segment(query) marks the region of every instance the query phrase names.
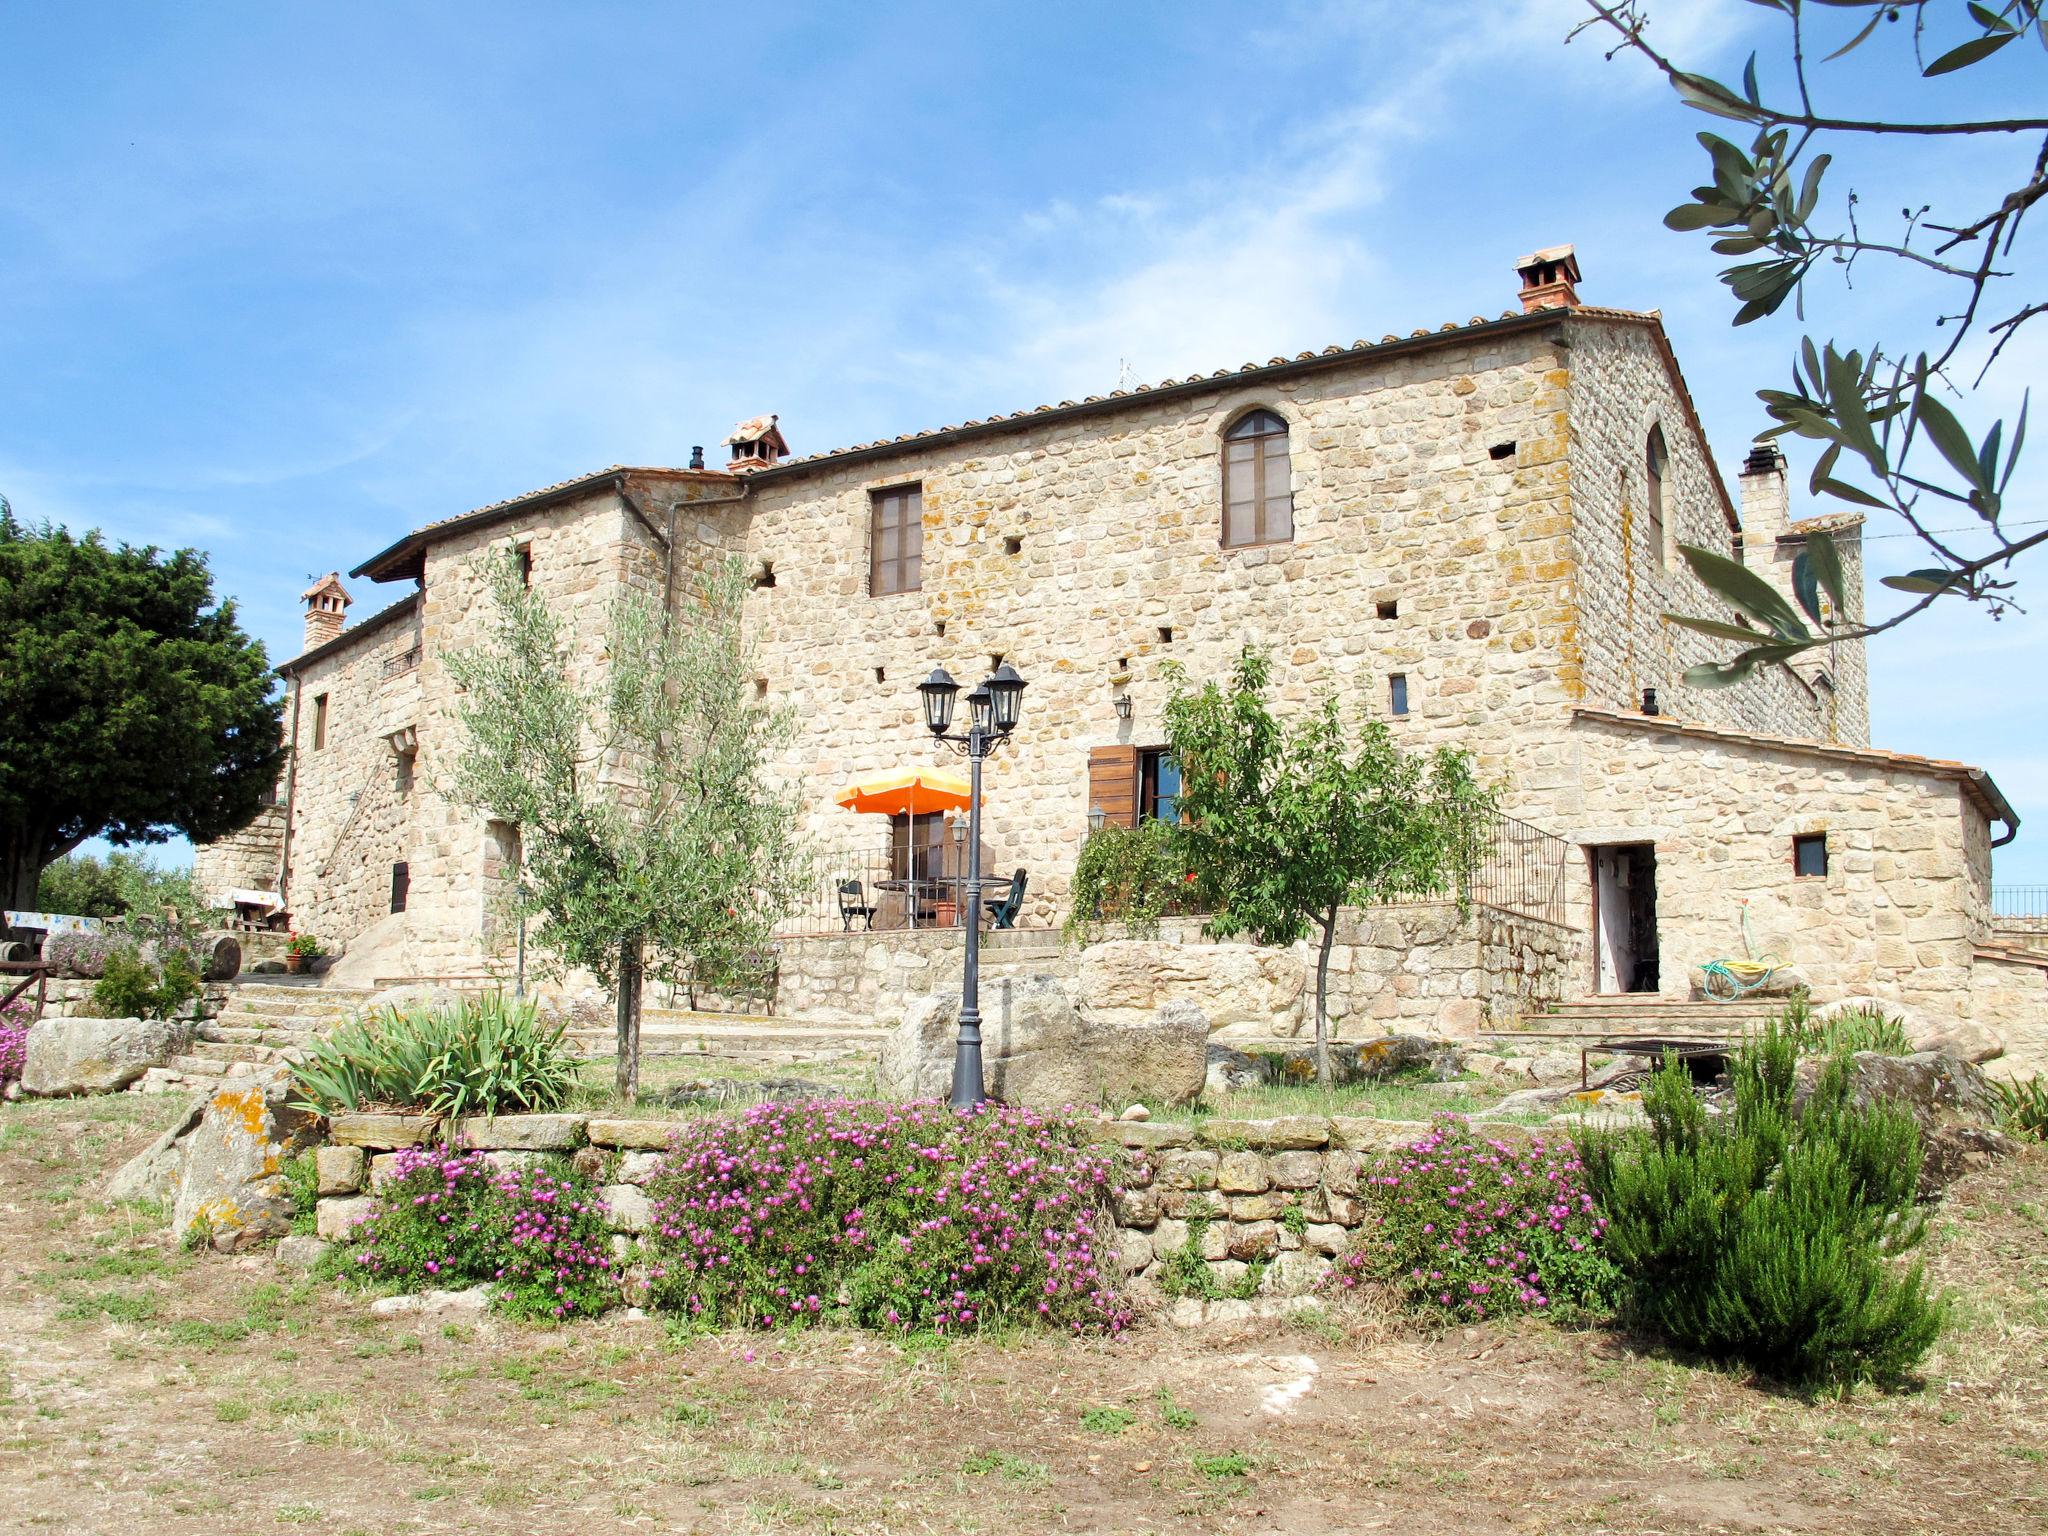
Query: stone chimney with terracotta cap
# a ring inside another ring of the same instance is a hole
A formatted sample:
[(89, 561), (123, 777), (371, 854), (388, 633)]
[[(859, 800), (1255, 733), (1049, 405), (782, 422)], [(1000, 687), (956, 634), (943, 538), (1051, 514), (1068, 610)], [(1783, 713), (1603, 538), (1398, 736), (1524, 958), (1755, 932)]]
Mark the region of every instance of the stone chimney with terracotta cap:
[(340, 580), (338, 572), (330, 572), (302, 594), (302, 600), (306, 605), (302, 651), (309, 651), (337, 637), (346, 624), (346, 611), (352, 600)]
[(1515, 264), (1522, 281), (1520, 296), (1524, 312), (1577, 306), (1580, 302), (1575, 287), (1581, 276), (1573, 245), (1566, 244), (1537, 251), (1523, 257)]

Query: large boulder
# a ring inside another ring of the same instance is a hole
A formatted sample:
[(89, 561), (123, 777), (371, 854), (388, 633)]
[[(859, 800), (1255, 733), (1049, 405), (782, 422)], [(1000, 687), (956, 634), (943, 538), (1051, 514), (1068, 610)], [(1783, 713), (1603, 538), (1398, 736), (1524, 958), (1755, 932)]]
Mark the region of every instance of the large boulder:
[(232, 1252), (290, 1232), (293, 1209), (282, 1172), (287, 1159), (313, 1143), (320, 1123), (316, 1116), (287, 1107), (287, 1085), (282, 1075), (267, 1082), (245, 1078), (214, 1093), (182, 1143), (172, 1222), (173, 1234), (182, 1241), (206, 1239), (218, 1250)]
[[(1854, 1104), (1888, 1103), (1911, 1111), (1922, 1132), (1924, 1157), (1919, 1187), (1923, 1196), (1932, 1195), (1962, 1175), (2012, 1154), (2017, 1147), (1997, 1129), (1999, 1099), (1989, 1080), (1975, 1064), (1941, 1052), (1920, 1052), (1904, 1057), (1862, 1051), (1849, 1057), (1850, 1097)], [(1826, 1057), (1806, 1057), (1798, 1065), (1794, 1101), (1804, 1104), (1827, 1063)]]
[(151, 1067), (163, 1066), (189, 1046), (197, 1026), (190, 1020), (156, 1020), (69, 1017), (41, 1019), (29, 1031), (22, 1081), (26, 1094), (54, 1096), (118, 1091), (141, 1077)]
[[(1033, 975), (989, 981), (982, 988), (983, 1071), (988, 1093), (1004, 1102), (1040, 1110), (1146, 1099), (1166, 1103), (1192, 1102), (1203, 1090), (1208, 1019), (1186, 1000), (1168, 1001), (1148, 1016), (1097, 1016), (1079, 1011), (1058, 977)], [(959, 998), (950, 992), (916, 998), (883, 1046), (880, 1076), (882, 1092), (900, 1098), (942, 1098), (949, 1092), (957, 1036)]]
[(1304, 966), (1295, 950), (1267, 948), (1246, 944), (1188, 944), (1164, 941), (1127, 939), (1108, 941), (1083, 949), (1079, 962), (1078, 996), (1084, 1009), (1098, 1019), (1137, 1023), (1152, 1018), (1165, 1003), (1185, 1000), (1200, 1008), (1215, 1030), (1234, 1028), (1261, 1036), (1293, 1036), (1303, 1027)]

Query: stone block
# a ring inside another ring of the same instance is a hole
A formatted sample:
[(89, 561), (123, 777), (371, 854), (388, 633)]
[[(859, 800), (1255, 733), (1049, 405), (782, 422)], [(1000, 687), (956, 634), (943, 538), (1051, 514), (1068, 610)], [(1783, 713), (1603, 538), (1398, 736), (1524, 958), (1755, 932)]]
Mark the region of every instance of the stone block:
[(1430, 1127), (1427, 1122), (1396, 1121), (1365, 1117), (1331, 1117), (1331, 1144), (1341, 1149), (1356, 1152), (1379, 1153), (1418, 1142), (1428, 1134)]
[(183, 1160), (172, 1216), (172, 1231), (182, 1240), (203, 1232), (217, 1250), (230, 1252), (289, 1233), (294, 1209), (282, 1174), (286, 1160), (312, 1142), (318, 1125), (314, 1117), (286, 1106), (281, 1084), (273, 1091), (254, 1081), (216, 1090), (183, 1144)]
[(375, 1201), (365, 1196), (323, 1198), (316, 1206), (316, 1235), (328, 1241), (346, 1242), (355, 1240), (358, 1226), (373, 1212)]
[(1155, 1256), (1162, 1259), (1181, 1248), (1187, 1241), (1189, 1228), (1186, 1222), (1174, 1219), (1162, 1218), (1151, 1231), (1151, 1239)]
[(1226, 1258), (1229, 1251), (1229, 1228), (1225, 1222), (1210, 1222), (1203, 1225), (1196, 1245), (1198, 1253), (1204, 1260), (1212, 1263)]
[(619, 1183), (602, 1187), (600, 1194), (609, 1212), (609, 1223), (613, 1230), (636, 1234), (647, 1231), (652, 1224), (653, 1212), (651, 1200), (637, 1184)]
[(1268, 1161), (1268, 1173), (1272, 1186), (1279, 1189), (1296, 1190), (1311, 1188), (1323, 1181), (1324, 1154), (1312, 1151), (1285, 1151), (1273, 1155)]
[(1363, 1160), (1357, 1152), (1335, 1150), (1325, 1154), (1323, 1161), (1323, 1181), (1325, 1188), (1334, 1193), (1356, 1195), (1360, 1187)]
[(1118, 1226), (1136, 1228), (1150, 1227), (1158, 1221), (1160, 1214), (1160, 1201), (1158, 1193), (1150, 1189), (1137, 1189), (1123, 1188), (1116, 1191), (1112, 1198), (1112, 1209)]
[(274, 1254), (274, 1262), (279, 1269), (302, 1271), (309, 1270), (316, 1266), (333, 1245), (327, 1240), (316, 1236), (290, 1235), (278, 1240)]
[(662, 1151), (668, 1148), (679, 1128), (677, 1122), (661, 1120), (592, 1118), (586, 1122), (587, 1139), (593, 1145), (624, 1150)]
[(361, 1146), (324, 1145), (315, 1152), (317, 1193), (322, 1196), (353, 1194), (360, 1190), (364, 1182), (366, 1167), (366, 1152)]
[(1233, 1220), (1250, 1221), (1277, 1219), (1286, 1209), (1286, 1202), (1277, 1193), (1265, 1192), (1232, 1196), (1227, 1203), (1229, 1213)]
[(435, 1140), (441, 1123), (439, 1117), (367, 1113), (343, 1113), (329, 1118), (328, 1140), (332, 1144), (358, 1146), (375, 1150), (426, 1145)]
[(1331, 1222), (1347, 1228), (1355, 1228), (1363, 1222), (1365, 1206), (1357, 1197), (1333, 1194), (1327, 1196), (1328, 1213)]
[(1265, 1159), (1259, 1152), (1225, 1152), (1220, 1156), (1215, 1187), (1227, 1194), (1255, 1194), (1265, 1191), (1270, 1185)]
[(1293, 1116), (1258, 1120), (1209, 1119), (1201, 1123), (1197, 1130), (1197, 1143), (1211, 1146), (1240, 1145), (1261, 1150), (1319, 1149), (1329, 1144), (1330, 1120), (1320, 1116)]
[(658, 1152), (630, 1151), (620, 1155), (614, 1175), (617, 1182), (638, 1185), (645, 1184), (656, 1174), (664, 1160), (664, 1154)]
[(1188, 1150), (1169, 1153), (1159, 1162), (1158, 1183), (1165, 1190), (1208, 1190), (1216, 1187), (1219, 1158), (1215, 1151)]
[(1333, 1223), (1318, 1223), (1312, 1222), (1303, 1229), (1304, 1245), (1315, 1252), (1326, 1255), (1335, 1255), (1345, 1250), (1349, 1240), (1349, 1233), (1346, 1227)]
[(1152, 1241), (1145, 1233), (1131, 1230), (1122, 1230), (1117, 1233), (1118, 1263), (1124, 1274), (1136, 1274), (1152, 1262), (1154, 1254)]
[(496, 1151), (569, 1151), (582, 1144), (588, 1117), (566, 1114), (525, 1114), (505, 1116), (464, 1118), (458, 1125), (459, 1145)]
[(374, 1193), (382, 1191), (398, 1177), (399, 1154), (395, 1152), (385, 1152), (371, 1156), (368, 1161), (367, 1181), (369, 1189)]

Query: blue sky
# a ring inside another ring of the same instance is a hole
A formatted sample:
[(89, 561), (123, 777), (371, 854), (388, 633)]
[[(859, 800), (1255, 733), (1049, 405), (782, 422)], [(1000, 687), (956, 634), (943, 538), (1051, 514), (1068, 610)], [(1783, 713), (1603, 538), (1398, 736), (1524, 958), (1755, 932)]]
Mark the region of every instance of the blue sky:
[[(1641, 67), (1563, 38), (1581, 12), (1570, 2), (783, 7), (491, 4), (13, 6), (0, 11), (10, 96), (0, 148), (0, 489), (24, 517), (211, 551), (219, 584), (279, 659), (297, 650), (299, 592), (315, 574), (352, 565), (415, 525), (610, 463), (679, 463), (743, 416), (775, 410), (799, 453), (1111, 388), (1123, 363), (1148, 380), (1510, 308), (1516, 255), (1555, 242), (1578, 244), (1589, 302), (1662, 309), (1722, 463), (1732, 471), (1761, 422), (1753, 389), (1781, 383), (1800, 333), (1896, 336), (1928, 313), (1928, 291), (1877, 272), (1816, 289), (1805, 326), (1789, 313), (1735, 332), (1704, 241), (1664, 232), (1659, 218), (1701, 175), (1700, 118)], [(1997, 861), (1998, 883), (2048, 882), (2048, 685), (2042, 620), (1964, 612), (1917, 623), (1874, 644), (1876, 743), (1987, 766), (2030, 824)], [(1868, 113), (1908, 100), (1928, 114), (2036, 103), (2040, 54), (2021, 50), (1930, 91), (1876, 53), (1840, 65), (1841, 99)], [(1903, 187), (2001, 189), (2013, 154), (1889, 142), (1836, 173), (1877, 223)], [(1732, 76), (1774, 23), (1755, 5), (1651, 3), (1664, 46)], [(2044, 427), (2015, 521), (2048, 516)], [(2003, 371), (2006, 411), (2048, 350), (2036, 335)], [(1876, 570), (1915, 564), (1906, 539), (1870, 543)], [(397, 594), (359, 590), (358, 615)]]

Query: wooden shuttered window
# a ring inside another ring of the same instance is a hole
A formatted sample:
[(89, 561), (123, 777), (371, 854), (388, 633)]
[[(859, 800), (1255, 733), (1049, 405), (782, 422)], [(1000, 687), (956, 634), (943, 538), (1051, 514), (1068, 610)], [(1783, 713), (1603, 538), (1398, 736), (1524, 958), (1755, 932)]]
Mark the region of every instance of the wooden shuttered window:
[(1108, 826), (1135, 827), (1138, 818), (1140, 753), (1137, 747), (1128, 744), (1090, 748), (1088, 763), (1088, 810), (1100, 808)]

